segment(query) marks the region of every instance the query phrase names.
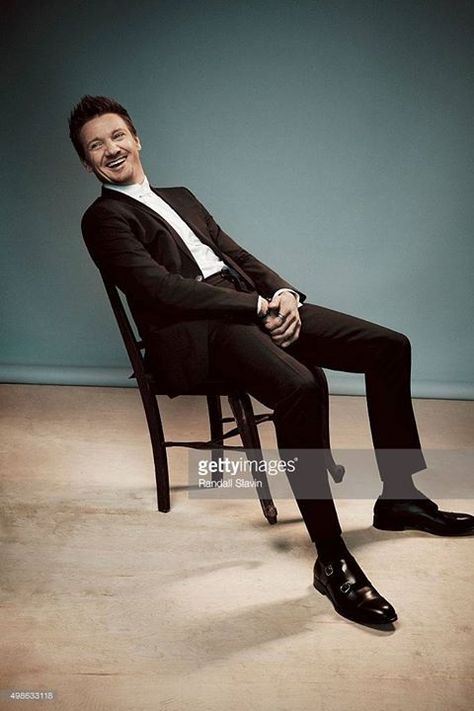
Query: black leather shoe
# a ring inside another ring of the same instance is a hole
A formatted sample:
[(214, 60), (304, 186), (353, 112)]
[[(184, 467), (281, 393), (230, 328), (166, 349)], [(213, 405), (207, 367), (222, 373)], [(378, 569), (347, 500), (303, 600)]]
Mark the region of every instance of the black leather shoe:
[(406, 530), (418, 530), (441, 536), (465, 536), (474, 534), (474, 517), (469, 514), (440, 511), (436, 503), (428, 499), (392, 500), (379, 498), (375, 503), (373, 523), (374, 527), (381, 530), (399, 531)]
[(331, 601), (336, 611), (345, 618), (362, 624), (373, 625), (389, 624), (397, 620), (397, 615), (394, 609), (375, 589), (351, 554), (345, 554), (327, 563), (323, 563), (318, 556), (314, 568), (314, 587), (322, 594), (327, 596)]

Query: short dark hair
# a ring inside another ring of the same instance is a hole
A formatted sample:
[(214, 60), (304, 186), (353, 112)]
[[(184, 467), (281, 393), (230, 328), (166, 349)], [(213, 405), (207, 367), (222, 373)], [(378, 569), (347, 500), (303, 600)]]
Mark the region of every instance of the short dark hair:
[(126, 109), (114, 99), (102, 96), (97, 96), (85, 95), (73, 109), (69, 117), (69, 132), (70, 138), (81, 160), (85, 160), (85, 153), (80, 138), (80, 133), (83, 126), (90, 120), (107, 113), (112, 113), (120, 115), (124, 119), (132, 133), (136, 136), (137, 132), (129, 115)]

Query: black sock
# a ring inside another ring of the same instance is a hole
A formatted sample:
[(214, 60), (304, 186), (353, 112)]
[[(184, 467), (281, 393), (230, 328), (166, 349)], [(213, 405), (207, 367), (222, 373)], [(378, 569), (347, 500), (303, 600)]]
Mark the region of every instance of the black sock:
[(323, 562), (328, 562), (342, 555), (343, 556), (348, 554), (349, 552), (342, 537), (340, 535), (335, 537), (326, 539), (319, 539), (315, 541), (315, 544), (318, 556)]
[(385, 480), (383, 483), (383, 489), (380, 498), (387, 500), (427, 499), (427, 497), (420, 491), (416, 488), (410, 476), (408, 479), (394, 481), (390, 480)]

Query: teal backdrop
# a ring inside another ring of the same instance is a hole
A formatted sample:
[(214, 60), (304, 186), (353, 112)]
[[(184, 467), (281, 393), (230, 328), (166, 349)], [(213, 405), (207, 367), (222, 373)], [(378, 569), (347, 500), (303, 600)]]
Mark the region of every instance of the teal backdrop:
[[(83, 93), (112, 95), (128, 108), (142, 137), (144, 167), (152, 185), (188, 185), (233, 237), (307, 293), (311, 301), (404, 331), (414, 344), (413, 393), (419, 396), (472, 398), (474, 393), (472, 311), (474, 195), (473, 163), (473, 2), (457, 1), (294, 0), (208, 1), (195, 0), (50, 2), (2, 2), (3, 45), (2, 78), (2, 272), (0, 375), (7, 382), (127, 384), (128, 362), (98, 274), (85, 249), (80, 232), (80, 216), (99, 191), (99, 183), (82, 169), (67, 136), (67, 115)], [(362, 376), (329, 374), (333, 392), (363, 392)]]

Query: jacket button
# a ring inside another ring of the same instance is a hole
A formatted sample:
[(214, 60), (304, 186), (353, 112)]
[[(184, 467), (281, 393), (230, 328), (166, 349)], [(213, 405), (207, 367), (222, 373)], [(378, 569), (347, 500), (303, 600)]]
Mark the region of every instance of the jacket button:
[(203, 276), (201, 275), (197, 275), (196, 277), (195, 275), (195, 280), (199, 282), (203, 280)]

